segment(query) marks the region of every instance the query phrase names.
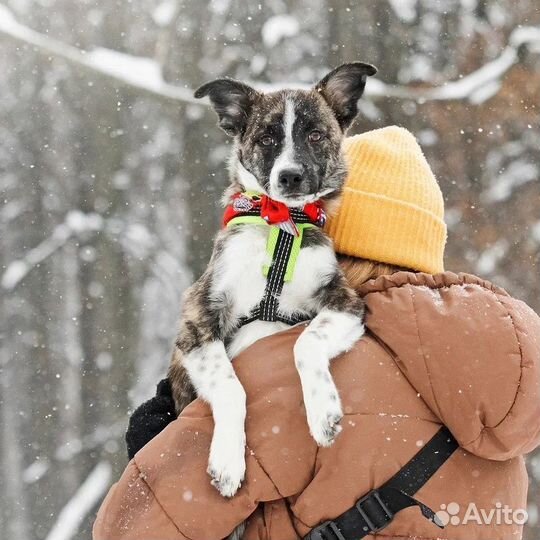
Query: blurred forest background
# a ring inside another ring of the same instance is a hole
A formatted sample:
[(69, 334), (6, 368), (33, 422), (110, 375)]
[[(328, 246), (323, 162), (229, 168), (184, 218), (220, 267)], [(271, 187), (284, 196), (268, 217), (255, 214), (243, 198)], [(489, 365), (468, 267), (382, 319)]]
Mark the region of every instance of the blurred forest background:
[[(127, 462), (123, 436), (129, 412), (151, 393), (166, 369), (176, 328), (181, 292), (204, 269), (221, 212), (217, 201), (227, 179), (225, 166), (230, 144), (206, 105), (192, 99), (192, 89), (210, 78), (226, 75), (273, 87), (290, 83), (310, 84), (343, 61), (362, 60), (379, 66), (378, 77), (370, 80), (353, 133), (397, 123), (415, 132), (445, 192), (449, 233), (447, 269), (475, 273), (496, 282), (540, 312), (540, 3), (536, 0), (269, 0), (262, 2), (239, 0), (1, 0), (0, 7), (0, 367), (1, 462), (0, 471), (0, 538), (22, 540), (88, 540), (96, 506)], [(540, 454), (528, 460), (532, 475), (527, 540), (540, 539)]]

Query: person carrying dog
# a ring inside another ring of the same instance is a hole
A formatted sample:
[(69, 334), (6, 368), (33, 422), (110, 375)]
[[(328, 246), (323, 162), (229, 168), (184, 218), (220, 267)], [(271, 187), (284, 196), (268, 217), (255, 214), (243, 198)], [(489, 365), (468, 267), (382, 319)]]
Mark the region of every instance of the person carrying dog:
[(326, 225), (349, 282), (367, 303), (366, 334), (351, 350), (332, 362), (332, 373), (341, 396), (344, 413), (342, 430), (331, 447), (319, 449), (307, 430), (299, 377), (294, 367), (293, 346), (304, 325), (300, 325), (258, 341), (234, 359), (234, 368), (247, 393), (247, 473), (242, 487), (232, 499), (223, 498), (210, 484), (205, 470), (213, 425), (209, 405), (197, 399), (176, 419), (168, 381), (160, 383), (157, 396), (134, 411), (126, 437), (131, 461), (102, 504), (94, 526), (94, 540), (214, 540), (228, 537), (234, 531), (243, 540), (327, 540), (390, 539), (515, 540), (521, 538), (526, 508), (528, 479), (523, 456), (540, 444), (540, 319), (530, 308), (495, 285), (473, 275), (444, 272), (443, 257), (446, 235), (442, 193), (414, 137), (402, 128), (388, 127), (346, 139), (349, 174), (339, 210)]

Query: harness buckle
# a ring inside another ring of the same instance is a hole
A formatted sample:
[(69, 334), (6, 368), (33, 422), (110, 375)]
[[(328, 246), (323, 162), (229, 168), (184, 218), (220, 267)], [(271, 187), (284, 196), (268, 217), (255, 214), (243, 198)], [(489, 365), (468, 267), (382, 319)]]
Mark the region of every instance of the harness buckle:
[(395, 515), (387, 505), (382, 499), (378, 490), (374, 489), (355, 503), (355, 507), (365, 521), (370, 530), (368, 531), (374, 533), (386, 528), (393, 520)]
[(319, 525), (315, 528), (310, 531), (309, 536), (309, 540), (347, 540), (338, 528), (334, 521), (329, 520)]

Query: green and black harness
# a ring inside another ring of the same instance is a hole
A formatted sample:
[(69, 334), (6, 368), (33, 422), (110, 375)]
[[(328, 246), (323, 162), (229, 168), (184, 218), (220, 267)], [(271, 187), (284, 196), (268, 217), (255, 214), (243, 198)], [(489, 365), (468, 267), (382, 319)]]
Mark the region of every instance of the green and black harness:
[(266, 248), (270, 263), (263, 266), (262, 271), (267, 280), (263, 297), (257, 307), (248, 315), (240, 319), (239, 327), (256, 320), (285, 323), (291, 326), (311, 318), (304, 313), (285, 314), (279, 308), (279, 300), (285, 283), (292, 281), (305, 229), (324, 226), (326, 216), (320, 203), (310, 203), (301, 208), (291, 208), (266, 196), (251, 192), (244, 192), (234, 195), (231, 203), (225, 210), (223, 221), (225, 227), (239, 226), (245, 224), (263, 225), (270, 228)]

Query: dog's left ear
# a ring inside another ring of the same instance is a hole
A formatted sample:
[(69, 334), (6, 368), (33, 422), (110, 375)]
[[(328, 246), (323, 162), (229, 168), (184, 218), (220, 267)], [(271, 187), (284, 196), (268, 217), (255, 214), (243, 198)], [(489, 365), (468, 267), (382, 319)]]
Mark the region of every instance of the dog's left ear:
[(195, 91), (194, 96), (199, 99), (208, 95), (211, 103), (219, 118), (219, 126), (228, 134), (234, 136), (243, 133), (253, 104), (258, 94), (256, 90), (249, 86), (233, 79), (221, 78), (204, 84)]
[(344, 64), (336, 68), (329, 73), (315, 86), (315, 90), (321, 94), (333, 110), (343, 130), (348, 128), (358, 113), (357, 103), (364, 91), (367, 77), (377, 74), (377, 69), (372, 65), (360, 62)]

